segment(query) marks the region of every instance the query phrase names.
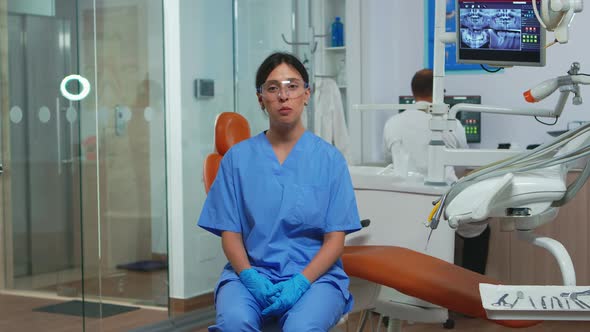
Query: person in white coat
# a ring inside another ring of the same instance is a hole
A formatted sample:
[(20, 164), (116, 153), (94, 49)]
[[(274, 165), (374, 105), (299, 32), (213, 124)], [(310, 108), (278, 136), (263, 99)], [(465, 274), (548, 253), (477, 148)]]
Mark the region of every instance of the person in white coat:
[[(429, 69), (422, 69), (415, 73), (411, 82), (412, 93), (418, 106), (422, 106), (419, 110), (409, 109), (388, 119), (384, 127), (383, 138), (386, 161), (391, 160), (395, 174), (426, 176), (428, 167), (428, 144), (430, 140), (429, 122), (431, 115), (427, 113), (428, 104), (432, 102), (433, 78), (433, 71)], [(488, 252), (490, 231), (487, 224), (465, 224), (458, 228), (457, 233), (463, 241), (462, 267), (484, 275)], [(443, 140), (447, 148), (468, 148), (465, 131), (460, 122), (456, 119), (453, 126), (443, 133)], [(452, 166), (446, 168), (446, 178), (449, 183), (456, 181), (457, 177), (454, 170)]]
[[(392, 162), (396, 174), (426, 176), (428, 167), (428, 144), (430, 140), (429, 122), (431, 115), (426, 112), (428, 104), (432, 102), (433, 72), (429, 69), (423, 69), (415, 73), (411, 83), (412, 93), (420, 110), (410, 109), (393, 116), (386, 122), (383, 133), (383, 139), (386, 162)], [(460, 122), (455, 119), (453, 127), (443, 133), (443, 139), (447, 148), (468, 148), (465, 131)], [(457, 180), (453, 167), (447, 167), (446, 172), (447, 181), (452, 182)]]

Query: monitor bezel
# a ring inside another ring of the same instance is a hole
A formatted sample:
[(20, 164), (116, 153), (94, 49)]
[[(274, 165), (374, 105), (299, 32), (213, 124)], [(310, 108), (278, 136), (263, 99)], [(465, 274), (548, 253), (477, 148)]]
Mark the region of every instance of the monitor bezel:
[[(456, 22), (456, 41), (455, 45), (456, 49), (456, 62), (464, 64), (477, 64), (488, 65), (496, 67), (526, 66), (533, 67), (541, 67), (545, 66), (546, 60), (546, 29), (539, 25), (540, 29), (540, 41), (539, 60), (538, 62), (520, 61), (506, 61), (471, 59), (467, 59), (461, 58), (461, 49), (460, 45), (461, 37), (460, 33), (461, 29), (459, 0), (455, 0)], [(485, 0), (473, 0), (474, 3), (481, 2), (490, 2)], [(541, 4), (537, 3), (539, 10)], [(530, 3), (530, 0), (525, 2)]]

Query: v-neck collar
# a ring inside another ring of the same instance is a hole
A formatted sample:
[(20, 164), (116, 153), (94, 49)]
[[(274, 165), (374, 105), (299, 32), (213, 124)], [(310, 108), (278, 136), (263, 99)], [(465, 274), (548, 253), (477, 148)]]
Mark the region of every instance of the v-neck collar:
[(258, 136), (262, 136), (261, 138), (265, 143), (266, 148), (265, 149), (268, 156), (272, 161), (273, 159), (273, 164), (280, 169), (284, 167), (293, 157), (290, 157), (295, 153), (297, 153), (303, 149), (304, 144), (303, 141), (307, 138), (305, 138), (308, 134), (308, 130), (305, 130), (303, 134), (299, 138), (291, 150), (286, 157), (282, 164), (280, 163), (276, 154), (275, 153), (271, 143), (266, 135), (266, 131), (261, 132)]

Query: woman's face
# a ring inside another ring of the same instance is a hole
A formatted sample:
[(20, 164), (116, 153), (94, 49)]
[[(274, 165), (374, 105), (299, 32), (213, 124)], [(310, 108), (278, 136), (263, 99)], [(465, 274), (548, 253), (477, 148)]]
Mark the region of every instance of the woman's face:
[(310, 90), (305, 85), (305, 83), (297, 70), (287, 64), (282, 63), (273, 70), (266, 79), (261, 89), (257, 94), (260, 105), (267, 111), (269, 118), (271, 127), (275, 125), (284, 126), (295, 126), (300, 124), (302, 112), (310, 97)]

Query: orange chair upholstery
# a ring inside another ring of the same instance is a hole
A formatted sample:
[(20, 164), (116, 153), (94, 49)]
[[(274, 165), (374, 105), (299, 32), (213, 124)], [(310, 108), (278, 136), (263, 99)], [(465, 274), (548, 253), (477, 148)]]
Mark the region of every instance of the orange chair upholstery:
[[(472, 317), (488, 319), (485, 310), (482, 305), (479, 290), (479, 283), (499, 284), (501, 283), (489, 277), (476, 273), (434, 257), (405, 248), (393, 246), (346, 246), (342, 258), (346, 273), (350, 276), (367, 280), (375, 283), (393, 288), (403, 293)], [(541, 321), (514, 320), (489, 320), (495, 323), (508, 327), (521, 328), (536, 325)]]
[(206, 194), (209, 191), (214, 181), (223, 156), (233, 145), (250, 137), (250, 128), (247, 120), (240, 114), (232, 112), (223, 112), (217, 116), (215, 123), (214, 137), (215, 145), (215, 151), (207, 156), (204, 161), (203, 170), (203, 178)]

